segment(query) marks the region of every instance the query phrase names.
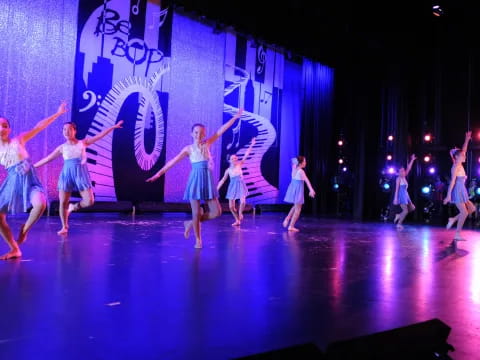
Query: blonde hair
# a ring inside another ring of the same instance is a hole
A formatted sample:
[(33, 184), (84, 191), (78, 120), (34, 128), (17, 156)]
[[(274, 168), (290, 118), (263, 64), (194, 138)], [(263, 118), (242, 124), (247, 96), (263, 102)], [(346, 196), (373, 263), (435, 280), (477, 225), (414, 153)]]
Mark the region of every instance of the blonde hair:
[(454, 147), (456, 148), (451, 149), (449, 153), (453, 163), (454, 162), (455, 162), (456, 155), (457, 157), (460, 152), (461, 154), (461, 149)]

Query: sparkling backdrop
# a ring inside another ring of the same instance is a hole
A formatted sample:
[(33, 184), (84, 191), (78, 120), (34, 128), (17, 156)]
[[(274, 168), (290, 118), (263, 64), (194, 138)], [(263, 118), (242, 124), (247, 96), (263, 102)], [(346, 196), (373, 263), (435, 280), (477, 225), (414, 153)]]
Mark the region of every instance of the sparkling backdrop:
[[(76, 36), (77, 0), (48, 0), (22, 1), (0, 0), (0, 57), (2, 64), (0, 75), (0, 114), (10, 120), (13, 136), (32, 127), (36, 122), (55, 112), (61, 100), (65, 99), (70, 105), (72, 96), (74, 59)], [(27, 147), (33, 162), (46, 155), (64, 141), (61, 130), (63, 122), (70, 120), (70, 114), (66, 114), (28, 143)], [(49, 198), (58, 198), (56, 189), (57, 179), (62, 163), (60, 158), (39, 169), (40, 178), (48, 190)], [(5, 172), (2, 168), (1, 173), (2, 180)]]

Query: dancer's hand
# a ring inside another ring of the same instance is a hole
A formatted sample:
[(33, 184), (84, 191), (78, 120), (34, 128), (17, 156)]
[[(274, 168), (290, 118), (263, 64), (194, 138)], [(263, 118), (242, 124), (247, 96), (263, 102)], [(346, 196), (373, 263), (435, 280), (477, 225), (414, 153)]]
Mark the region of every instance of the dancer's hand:
[(472, 131), (467, 131), (465, 135), (465, 139), (467, 140), (471, 140)]
[(147, 179), (146, 182), (153, 182), (160, 178), (160, 176), (158, 173), (153, 176)]
[(62, 102), (58, 108), (57, 113), (59, 115), (61, 115), (67, 112), (68, 110), (66, 101), (62, 101)]
[(443, 201), (444, 206), (445, 205), (448, 204), (451, 200), (451, 195), (450, 197), (449, 195), (445, 197)]
[(240, 118), (244, 110), (243, 108), (239, 108), (238, 112), (236, 113), (235, 117)]
[(312, 190), (314, 189), (310, 190), (309, 195), (311, 198), (314, 198), (316, 194), (314, 190)]
[(413, 161), (417, 159), (415, 154), (412, 154), (411, 157), (411, 161)]
[(256, 143), (256, 137), (253, 137), (251, 140), (251, 145), (255, 145)]
[(116, 124), (111, 127), (113, 129), (122, 128), (122, 126), (124, 122), (125, 121), (121, 120), (120, 121), (116, 123)]

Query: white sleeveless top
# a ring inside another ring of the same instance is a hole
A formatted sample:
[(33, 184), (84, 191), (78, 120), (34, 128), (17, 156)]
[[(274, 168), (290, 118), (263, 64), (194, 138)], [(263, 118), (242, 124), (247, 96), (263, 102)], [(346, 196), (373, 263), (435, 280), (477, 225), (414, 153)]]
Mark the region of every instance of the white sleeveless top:
[(19, 142), (17, 138), (13, 138), (9, 143), (4, 145), (0, 145), (0, 165), (2, 165), (7, 169), (12, 166), (30, 157), (24, 146)]
[(304, 180), (305, 174), (303, 169), (292, 170), (292, 179), (297, 180)]
[(211, 156), (209, 148), (206, 144), (201, 145), (200, 148), (192, 144), (192, 145), (189, 146), (189, 158), (192, 164), (193, 163), (194, 163), (202, 161), (209, 161), (211, 158)]
[(407, 178), (400, 178), (399, 185), (406, 185), (408, 188), (408, 183), (406, 179)]
[(64, 160), (68, 160), (72, 159), (79, 158), (81, 159), (81, 163), (84, 164), (86, 163), (86, 147), (83, 141), (81, 140), (80, 140), (75, 144), (64, 143), (61, 148), (61, 152)]
[(242, 169), (240, 165), (235, 165), (237, 166), (230, 167), (228, 168), (228, 172), (230, 177), (242, 176), (243, 174)]

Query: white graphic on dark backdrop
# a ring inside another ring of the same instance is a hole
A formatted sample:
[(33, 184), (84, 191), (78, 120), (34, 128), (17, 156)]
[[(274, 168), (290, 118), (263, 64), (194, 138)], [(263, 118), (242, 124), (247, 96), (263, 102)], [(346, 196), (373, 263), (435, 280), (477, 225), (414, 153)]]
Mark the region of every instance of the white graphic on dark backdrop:
[(93, 136), (121, 119), (125, 120), (124, 127), (110, 134), (87, 149), (87, 159), (97, 200), (163, 200), (163, 181), (154, 185), (145, 184), (144, 180), (160, 168), (165, 161), (165, 133), (168, 105), (168, 93), (162, 90), (162, 77), (170, 70), (171, 12), (161, 6), (160, 1), (134, 0), (130, 1), (114, 0), (80, 0), (74, 99), (73, 118), (78, 127), (78, 137)]
[(260, 45), (255, 48), (251, 47), (251, 42), (240, 36), (227, 35), (227, 42), (234, 42), (235, 46), (226, 46), (230, 50), (234, 49), (235, 53), (227, 51), (225, 78), (226, 86), (224, 94), (225, 98), (224, 109), (226, 120), (235, 113), (240, 105), (245, 108), (241, 122), (227, 132), (222, 145), (222, 172), (228, 165), (227, 159), (232, 153), (242, 158), (253, 136), (256, 136), (256, 143), (250, 156), (244, 164), (243, 173), (249, 191), (248, 202), (253, 203), (279, 203), (278, 195), (279, 153), (278, 134), (280, 130), (281, 100), (281, 93), (283, 73), (283, 56)]

